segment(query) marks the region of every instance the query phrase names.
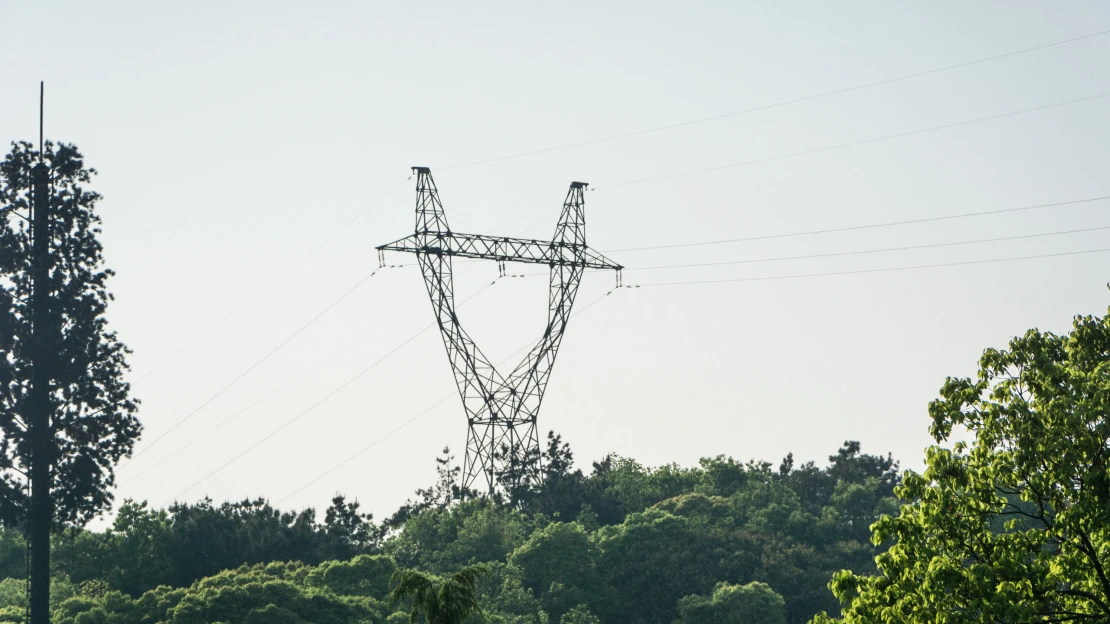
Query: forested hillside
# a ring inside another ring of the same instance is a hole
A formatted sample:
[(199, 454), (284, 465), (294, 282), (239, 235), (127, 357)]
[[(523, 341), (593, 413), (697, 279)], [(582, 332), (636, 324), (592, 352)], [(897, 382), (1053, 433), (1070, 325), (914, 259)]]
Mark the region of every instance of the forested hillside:
[[(900, 478), (893, 458), (862, 453), (858, 443), (846, 442), (823, 468), (786, 457), (779, 465), (721, 457), (703, 459), (696, 467), (646, 467), (629, 458), (609, 455), (586, 473), (574, 469), (570, 447), (551, 434), (543, 459), (543, 478), (539, 485), (507, 485), (505, 494), (490, 498), (473, 498), (458, 488), (458, 467), (447, 453), (437, 461), (438, 479), (390, 517), (376, 521), (341, 496), (318, 518), (313, 509), (283, 513), (262, 500), (218, 504), (208, 501), (156, 510), (128, 500), (120, 508), (112, 528), (103, 532), (81, 531), (55, 537), (54, 621), (61, 623), (246, 622), (408, 622), (407, 604), (388, 605), (389, 579), (395, 570), (412, 568), (444, 576), (472, 563), (487, 563), (490, 574), (481, 584), (480, 601), (490, 623), (653, 623), (726, 621), (726, 614), (744, 612), (747, 621), (803, 623), (819, 612), (838, 613), (838, 604), (827, 586), (834, 573), (843, 569), (872, 574), (877, 547), (871, 545), (869, 527), (880, 515), (898, 512), (893, 490)], [(19, 533), (5, 530), (0, 537), (0, 621), (23, 622), (25, 598), (25, 546)]]

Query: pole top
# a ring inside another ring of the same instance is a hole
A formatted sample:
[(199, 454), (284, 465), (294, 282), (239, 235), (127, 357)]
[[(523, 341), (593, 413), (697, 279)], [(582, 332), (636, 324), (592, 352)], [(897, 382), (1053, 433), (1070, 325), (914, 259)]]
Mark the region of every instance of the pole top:
[(44, 142), (43, 138), (44, 120), (44, 81), (40, 81), (40, 108), (39, 149), (39, 159), (41, 164), (43, 158)]
[(420, 174), (430, 174), (430, 167), (416, 166), (410, 167), (415, 173)]
[(582, 189), (588, 186), (588, 183), (584, 182), (578, 182), (576, 181), (571, 183), (571, 188), (578, 189)]

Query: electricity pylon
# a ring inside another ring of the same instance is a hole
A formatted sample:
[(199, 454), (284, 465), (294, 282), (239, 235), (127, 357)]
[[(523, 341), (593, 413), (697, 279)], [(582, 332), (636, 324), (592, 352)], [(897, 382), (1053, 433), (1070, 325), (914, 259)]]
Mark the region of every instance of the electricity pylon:
[[(482, 477), (492, 495), (500, 474), (513, 473), (516, 480), (538, 476), (539, 440), (536, 418), (582, 276), (586, 268), (616, 270), (619, 277), (622, 267), (586, 246), (583, 194), (587, 184), (572, 181), (551, 241), (456, 233), (449, 228), (429, 167), (412, 167), (417, 176), (416, 227), (415, 234), (378, 247), (380, 260), (386, 250), (416, 253), (467, 416), (469, 428), (463, 470), (463, 486), (469, 488)], [(506, 261), (549, 265), (550, 275), (549, 312), (547, 326), (541, 339), (507, 377), (502, 375), (462, 328), (454, 307), (452, 261), (454, 257), (495, 260), (502, 266)]]

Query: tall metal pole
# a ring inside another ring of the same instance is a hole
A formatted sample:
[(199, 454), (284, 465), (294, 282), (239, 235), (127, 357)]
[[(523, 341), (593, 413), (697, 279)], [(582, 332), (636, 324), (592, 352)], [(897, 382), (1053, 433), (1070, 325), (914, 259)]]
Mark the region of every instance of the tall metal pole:
[(44, 156), (43, 150), (44, 118), (44, 81), (40, 81), (40, 138), (39, 151), (40, 156), (39, 158), (41, 164)]
[[(30, 624), (49, 624), (50, 558), (50, 538), (53, 510), (51, 495), (51, 443), (50, 366), (50, 346), (48, 337), (50, 299), (50, 174), (48, 166), (43, 162), (40, 148), (40, 161), (32, 170), (32, 238), (31, 261), (32, 280), (31, 317), (32, 328), (31, 361), (32, 367), (27, 419), (32, 453), (30, 470), (31, 494), (28, 526), (30, 550)], [(40, 116), (40, 146), (41, 141), (41, 120)]]

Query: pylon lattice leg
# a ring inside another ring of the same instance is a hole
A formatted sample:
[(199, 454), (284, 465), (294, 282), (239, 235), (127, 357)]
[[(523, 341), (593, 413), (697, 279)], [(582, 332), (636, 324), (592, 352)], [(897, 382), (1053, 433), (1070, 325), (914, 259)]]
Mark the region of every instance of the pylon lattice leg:
[[(513, 485), (538, 478), (540, 452), (537, 419), (542, 400), (584, 271), (588, 267), (620, 269), (620, 267), (586, 247), (584, 213), (584, 183), (573, 183), (566, 197), (552, 242), (455, 234), (450, 231), (430, 170), (418, 167), (415, 236), (378, 248), (415, 252), (417, 257), (467, 417), (469, 430), (463, 467), (463, 486), (469, 489), (481, 482), (492, 495), (501, 480)], [(506, 378), (501, 375), (461, 326), (454, 306), (452, 259), (454, 255), (492, 259), (499, 262), (499, 275), (504, 275), (505, 260), (548, 264), (550, 273), (548, 321), (543, 336)]]

